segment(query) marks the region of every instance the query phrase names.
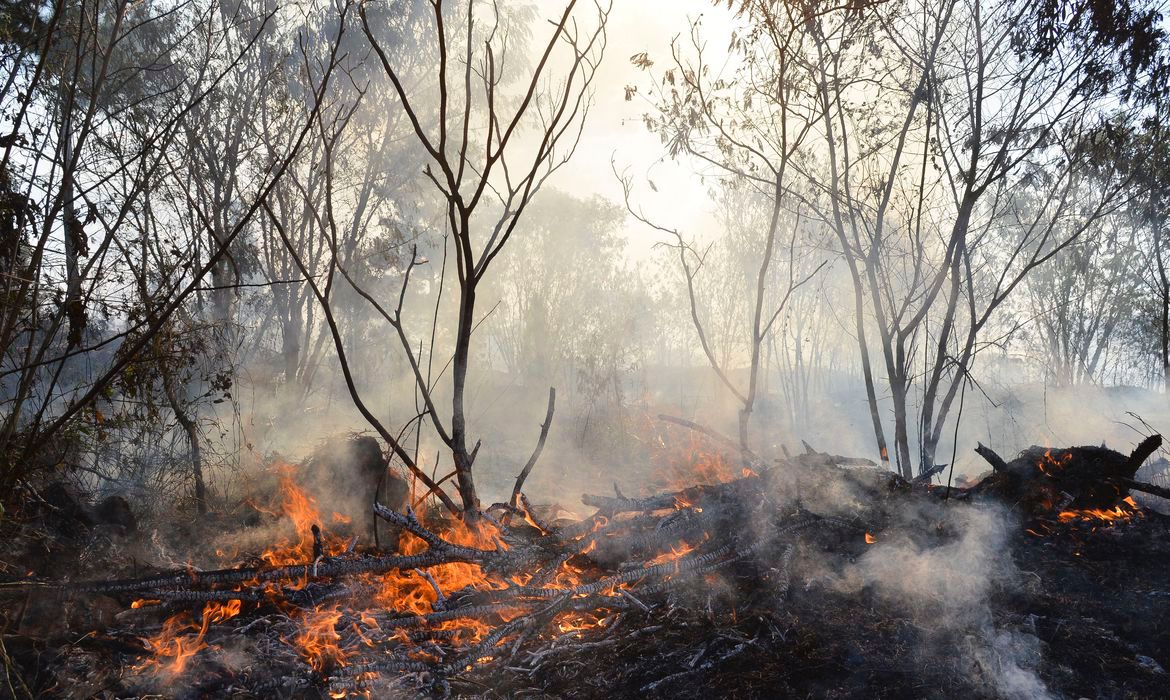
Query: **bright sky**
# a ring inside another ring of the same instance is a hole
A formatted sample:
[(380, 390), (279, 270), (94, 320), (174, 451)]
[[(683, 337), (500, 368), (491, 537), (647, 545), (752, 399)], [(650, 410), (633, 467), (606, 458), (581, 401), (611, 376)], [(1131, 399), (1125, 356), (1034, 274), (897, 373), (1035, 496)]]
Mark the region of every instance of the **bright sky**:
[[(623, 88), (632, 83), (645, 90), (649, 76), (629, 63), (630, 56), (645, 51), (655, 63), (654, 70), (665, 69), (670, 63), (670, 40), (681, 33), (685, 42), (691, 19), (703, 16), (704, 36), (711, 36), (711, 47), (725, 46), (730, 29), (727, 9), (715, 7), (711, 0), (615, 0), (609, 20), (607, 51), (597, 80), (593, 106), (581, 142), (572, 160), (548, 184), (583, 197), (598, 194), (618, 204), (622, 203), (622, 188), (610, 170), (612, 158), (620, 171), (627, 168), (634, 181), (634, 202), (657, 222), (688, 232), (699, 226), (709, 226), (710, 199), (691, 166), (670, 161), (658, 137), (647, 130), (641, 119), (650, 106), (640, 97), (626, 103)], [(627, 225), (631, 255), (644, 254), (662, 236), (632, 219)], [(563, 0), (540, 0), (541, 14), (549, 17), (563, 10)], [(646, 176), (653, 180), (658, 192), (651, 191), (646, 184)], [(584, 4), (577, 11), (586, 15), (592, 9)]]

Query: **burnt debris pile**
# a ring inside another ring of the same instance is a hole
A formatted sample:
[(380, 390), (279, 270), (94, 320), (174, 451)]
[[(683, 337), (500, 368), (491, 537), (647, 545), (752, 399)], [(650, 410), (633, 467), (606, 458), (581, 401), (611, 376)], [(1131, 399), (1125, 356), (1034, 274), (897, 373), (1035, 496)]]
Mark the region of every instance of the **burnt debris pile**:
[[(856, 460), (812, 450), (767, 465), (752, 457), (726, 461), (722, 478), (650, 495), (586, 494), (581, 501), (596, 512), (576, 520), (516, 497), (463, 522), (395, 497), (400, 509), (376, 502), (372, 512), (396, 534), (374, 546), (360, 538), (364, 513), (327, 513), (286, 468), (275, 503), (253, 504), (265, 524), (287, 522), (286, 536), (249, 550), (221, 552), (225, 566), (155, 570), (132, 577), (94, 577), (103, 564), (89, 562), (85, 581), (48, 580), (10, 565), (3, 589), (4, 661), (11, 692), (18, 696), (337, 697), (389, 694), (577, 697), (726, 695), (743, 696), (924, 697), (1153, 696), (1170, 681), (1163, 666), (1170, 660), (1170, 529), (1165, 516), (1137, 504), (1131, 489), (1164, 498), (1158, 488), (1133, 480), (1136, 470), (1161, 442), (1154, 436), (1127, 456), (1104, 448), (1032, 448), (1009, 462), (980, 446), (993, 471), (983, 480), (964, 487), (907, 479)], [(111, 573), (126, 572), (125, 551), (103, 549)], [(64, 625), (60, 611), (79, 607), (105, 612)]]

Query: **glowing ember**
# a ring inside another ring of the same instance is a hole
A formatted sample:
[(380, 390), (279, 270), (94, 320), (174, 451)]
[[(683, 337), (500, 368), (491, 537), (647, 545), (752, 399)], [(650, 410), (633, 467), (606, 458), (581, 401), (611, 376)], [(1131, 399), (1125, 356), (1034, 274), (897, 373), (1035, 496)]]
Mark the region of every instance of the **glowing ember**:
[(672, 546), (670, 551), (659, 555), (645, 564), (647, 568), (652, 566), (677, 560), (688, 554), (694, 550), (696, 546), (685, 543), (681, 543), (677, 546)]

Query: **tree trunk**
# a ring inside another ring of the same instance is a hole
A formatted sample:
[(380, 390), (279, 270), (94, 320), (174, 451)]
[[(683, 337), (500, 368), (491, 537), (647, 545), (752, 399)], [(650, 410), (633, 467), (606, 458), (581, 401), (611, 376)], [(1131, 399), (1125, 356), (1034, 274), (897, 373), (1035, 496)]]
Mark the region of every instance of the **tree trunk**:
[(81, 284), (79, 264), (79, 255), (86, 246), (83, 224), (76, 216), (74, 197), (74, 162), (72, 140), (72, 101), (68, 95), (62, 95), (62, 116), (60, 135), (62, 147), (62, 170), (63, 234), (66, 269), (66, 284), (65, 309), (68, 322), (68, 348), (80, 346), (86, 322), (81, 295)]
[(1154, 233), (1155, 255), (1159, 276), (1159, 289), (1161, 298), (1160, 349), (1163, 385), (1164, 391), (1170, 394), (1170, 274), (1168, 274), (1163, 248), (1165, 229), (1160, 226)]
[[(202, 469), (201, 446), (198, 427), (193, 419), (189, 416), (178, 395), (171, 372), (163, 369), (163, 380), (164, 392), (177, 421), (187, 436), (190, 448), (190, 457), (194, 487), (194, 493), (197, 511), (201, 515), (206, 513), (206, 492)], [(165, 364), (169, 359), (165, 357), (160, 357), (160, 363)]]
[(457, 474), (456, 479), (465, 515), (473, 517), (480, 507), (472, 474), (474, 455), (468, 451), (466, 417), (464, 400), (466, 379), (468, 370), (471, 335), (474, 323), (474, 312), (476, 295), (475, 280), (470, 277), (472, 271), (468, 270), (468, 279), (461, 281), (460, 307), (452, 368), (453, 376), (452, 422), (451, 426), (452, 454)]
[(913, 478), (913, 468), (911, 463), (908, 433), (907, 384), (905, 375), (900, 375), (890, 380), (891, 391), (894, 408), (894, 434), (897, 466), (903, 478), (908, 480)]

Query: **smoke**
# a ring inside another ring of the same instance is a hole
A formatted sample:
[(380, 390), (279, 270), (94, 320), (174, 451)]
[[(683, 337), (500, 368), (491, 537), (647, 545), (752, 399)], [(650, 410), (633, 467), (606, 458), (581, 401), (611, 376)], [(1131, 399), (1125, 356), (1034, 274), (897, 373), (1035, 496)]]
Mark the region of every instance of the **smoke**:
[(991, 613), (991, 600), (1022, 585), (1020, 574), (1010, 556), (1009, 530), (1017, 523), (1003, 508), (989, 506), (929, 506), (904, 510), (895, 516), (899, 521), (842, 574), (836, 585), (841, 592), (853, 595), (871, 592), (877, 601), (907, 615), (925, 635), (919, 653), (928, 662), (948, 664), (980, 686), (986, 686), (996, 696), (1008, 698), (1047, 698), (1052, 696), (1036, 672), (1041, 660), (1041, 644), (1027, 623), (1017, 629), (998, 622)]

